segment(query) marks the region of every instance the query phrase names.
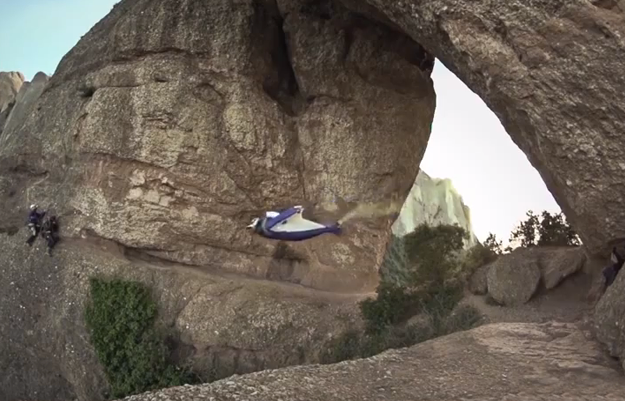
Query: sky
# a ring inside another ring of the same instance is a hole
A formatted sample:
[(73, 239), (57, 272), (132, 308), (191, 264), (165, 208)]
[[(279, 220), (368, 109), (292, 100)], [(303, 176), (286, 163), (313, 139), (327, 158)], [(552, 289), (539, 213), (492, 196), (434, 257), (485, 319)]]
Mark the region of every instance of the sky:
[[(505, 244), (515, 226), (523, 219), (527, 210), (557, 212), (561, 211), (538, 174), (521, 151), (512, 141), (495, 115), (488, 108), (483, 101), (437, 60), (433, 74), (433, 79), (437, 97), (437, 106), (430, 140), (421, 167), (429, 176), (450, 179), (471, 210), (473, 229), (478, 239), (484, 240), (491, 231)], [(89, 29), (107, 14), (118, 0), (0, 0), (0, 71), (21, 71), (29, 81), (39, 70), (51, 76), (61, 59)]]

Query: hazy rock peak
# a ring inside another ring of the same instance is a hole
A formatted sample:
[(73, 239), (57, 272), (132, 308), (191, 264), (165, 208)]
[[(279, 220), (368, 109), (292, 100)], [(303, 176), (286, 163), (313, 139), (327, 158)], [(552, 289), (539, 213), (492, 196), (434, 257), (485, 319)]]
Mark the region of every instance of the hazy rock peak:
[(8, 72), (4, 71), (0, 71), (0, 80), (5, 79), (16, 80), (20, 80), (23, 82), (25, 81), (25, 77), (24, 77), (23, 73), (22, 73), (18, 71), (12, 71)]
[(393, 225), (393, 234), (401, 236), (409, 233), (421, 224), (435, 225), (446, 224), (452, 225), (456, 224), (464, 229), (470, 234), (470, 238), (466, 243), (467, 247), (473, 246), (478, 242), (473, 230), (469, 208), (465, 203), (449, 178), (432, 178), (424, 171), (420, 170), (413, 186), (403, 206), (399, 216)]
[(13, 71), (14, 72), (0, 72), (0, 113), (4, 112), (8, 108), (10, 104), (14, 103), (16, 97), (21, 87), (24, 82), (24, 77), (22, 73)]

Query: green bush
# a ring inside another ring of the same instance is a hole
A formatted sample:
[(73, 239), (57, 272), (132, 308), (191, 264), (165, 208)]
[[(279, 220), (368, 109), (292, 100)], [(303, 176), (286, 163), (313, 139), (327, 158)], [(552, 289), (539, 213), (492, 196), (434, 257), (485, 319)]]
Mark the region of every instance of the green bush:
[(165, 345), (164, 338), (158, 334), (154, 327), (157, 311), (157, 306), (150, 296), (150, 290), (139, 283), (115, 279), (110, 281), (92, 278), (90, 290), (91, 299), (85, 310), (85, 318), (90, 337), (98, 358), (103, 367), (111, 389), (109, 394), (113, 398), (119, 398), (152, 390), (196, 382), (194, 375), (188, 370), (177, 367), (168, 361), (169, 351)]
[(463, 241), (467, 236), (466, 232), (458, 226), (442, 225), (433, 227), (423, 224), (401, 239), (393, 238), (400, 243), (391, 244), (387, 251), (385, 274), (381, 276), (376, 299), (367, 299), (361, 303), (361, 310), (367, 322), (367, 332), (372, 333), (384, 331), (388, 326), (397, 324), (431, 307), (431, 303), (452, 292), (458, 292), (457, 285), (450, 285), (458, 265), (456, 254), (463, 249)]
[(387, 326), (380, 331), (363, 333), (353, 329), (330, 341), (320, 356), (320, 363), (325, 364), (337, 363), (341, 361), (369, 357), (380, 353), (386, 350), (408, 347), (437, 337), (459, 331), (470, 329), (477, 326), (481, 320), (481, 316), (478, 310), (470, 306), (459, 307), (453, 314), (445, 313), (441, 310), (435, 310), (425, 311), (424, 316), (428, 318), (428, 324), (410, 324), (391, 326)]
[(496, 260), (499, 254), (486, 244), (482, 244), (478, 243), (467, 251), (461, 263), (461, 267), (460, 272), (465, 280), (471, 277), (474, 272), (481, 267), (486, 265)]
[[(406, 347), (451, 332), (470, 328), (478, 322), (479, 312), (469, 307), (460, 308), (452, 314), (463, 296), (463, 278), (459, 271), (467, 265), (480, 263), (494, 255), (478, 248), (469, 252), (470, 261), (460, 259), (467, 233), (458, 226), (442, 225), (433, 227), (422, 225), (404, 237), (393, 237), (389, 244), (380, 272), (381, 276), (376, 298), (362, 301), (360, 307), (366, 324), (364, 332), (350, 330), (329, 343), (321, 355), (321, 363), (335, 363), (343, 360), (368, 357), (388, 349)], [(408, 324), (410, 318), (416, 315), (427, 317), (428, 324)]]
[(380, 280), (386, 284), (397, 286), (404, 286), (408, 284), (408, 259), (405, 248), (403, 238), (398, 236), (392, 235), (387, 247), (380, 269)]

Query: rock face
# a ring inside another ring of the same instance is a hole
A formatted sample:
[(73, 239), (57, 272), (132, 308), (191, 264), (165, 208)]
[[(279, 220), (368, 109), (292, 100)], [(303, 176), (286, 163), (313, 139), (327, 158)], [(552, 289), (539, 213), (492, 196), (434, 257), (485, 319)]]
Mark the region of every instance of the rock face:
[(524, 324), (503, 323), (482, 326), (473, 330), (457, 333), (404, 349), (389, 351), (371, 358), (330, 365), (303, 366), (251, 374), (216, 382), (210, 385), (178, 387), (130, 397), (125, 401), (178, 401), (190, 399), (199, 401), (241, 399), (252, 401), (267, 401), (290, 400), (294, 401), (385, 400), (389, 401), (470, 399), (492, 401), (505, 399), (517, 401), (560, 400), (581, 401), (622, 399), (625, 395), (625, 385), (615, 363), (603, 353), (597, 344), (586, 339), (582, 331), (570, 324)]
[(0, 319), (7, 324), (0, 324), (0, 399), (8, 401), (34, 399), (54, 401), (80, 400), (101, 401), (107, 386), (101, 367), (90, 344), (83, 317), (90, 277), (116, 277), (140, 282), (150, 287), (159, 306), (159, 325), (169, 328), (176, 347), (176, 353), (192, 366), (204, 381), (216, 374), (220, 377), (317, 361), (327, 341), (359, 323), (357, 298), (312, 290), (267, 281), (226, 278), (178, 265), (156, 265), (136, 260), (132, 254), (112, 243), (95, 243), (64, 238), (52, 258), (45, 255), (43, 239), (38, 240), (32, 250), (23, 243), (28, 234), (24, 228), (14, 235), (0, 234), (0, 248), (5, 262), (0, 265)]
[(16, 97), (21, 87), (24, 82), (24, 76), (19, 72), (0, 72), (0, 113), (5, 111), (11, 103), (14, 103)]
[(16, 96), (12, 107), (6, 109), (9, 113), (3, 125), (6, 134), (1, 137), (2, 142), (6, 143), (12, 140), (8, 135), (17, 135), (16, 140), (19, 140), (22, 127), (33, 110), (35, 104), (43, 92), (50, 78), (44, 72), (38, 72), (30, 82), (24, 82), (20, 87), (20, 89)]
[[(393, 217), (349, 222), (342, 237), (327, 236), (293, 246), (253, 236), (245, 227), (252, 217), (269, 210), (306, 201), (326, 206), (339, 196), (357, 202), (381, 202), (408, 195), (429, 136), (436, 100), (429, 74), (433, 60), (418, 44), (382, 23), (351, 13), (338, 5), (311, 8), (302, 2), (129, 0), (121, 2), (65, 56), (51, 80), (41, 75), (23, 89), (0, 138), (0, 253), (7, 262), (1, 266), (0, 319), (11, 323), (0, 327), (1, 399), (100, 400), (104, 381), (86, 334), (82, 315), (88, 277), (99, 274), (139, 280), (155, 288), (165, 325), (179, 329), (181, 347), (190, 349), (190, 359), (200, 371), (209, 371), (215, 357), (226, 374), (315, 361), (328, 338), (354, 323), (360, 297), (343, 294), (367, 292), (377, 286), (377, 260), (382, 258)], [(24, 245), (27, 204), (35, 202), (60, 218), (62, 241), (53, 259)], [(104, 241), (107, 249), (92, 249), (89, 244)]]
[(466, 248), (476, 245), (478, 241), (473, 231), (471, 221), (469, 208), (465, 204), (449, 179), (432, 178), (421, 169), (416, 180), (402, 208), (399, 216), (392, 226), (393, 233), (398, 236), (403, 236), (413, 231), (419, 225), (425, 223), (432, 226), (443, 224), (457, 225), (463, 228), (470, 234), (470, 238), (466, 242)]
[(582, 270), (587, 260), (584, 250), (580, 247), (532, 247), (530, 248), (519, 248), (506, 255), (502, 255), (492, 263), (477, 270), (470, 280), (469, 289), (476, 294), (489, 294), (500, 304), (511, 306), (525, 303), (529, 301), (541, 284), (542, 288), (548, 290), (553, 288), (569, 276)]
[[(291, 282), (318, 289), (347, 292), (367, 292), (377, 285), (377, 264), (383, 256), (392, 216), (346, 225), (342, 237), (327, 235), (292, 246), (254, 236), (245, 226), (258, 214), (306, 201), (331, 208), (335, 196), (359, 202), (381, 202), (408, 195), (427, 142), (436, 99), (427, 68), (432, 60), (416, 42), (380, 23), (349, 12), (337, 3), (313, 7), (302, 1), (247, 1), (232, 3), (220, 1), (128, 0), (120, 3), (64, 57), (30, 118), (16, 127), (8, 126), (0, 141), (0, 164), (4, 172), (18, 165), (32, 173), (29, 181), (15, 178), (15, 185), (33, 185), (45, 173), (47, 184), (55, 186), (54, 196), (39, 192), (39, 204), (52, 206), (65, 217), (65, 235), (75, 237), (85, 235), (112, 240), (149, 257), (238, 274)], [(8, 214), (24, 213), (14, 208)]]
[(619, 359), (625, 369), (625, 276), (622, 269), (612, 284), (607, 289), (596, 305), (594, 315), (595, 333), (599, 341), (605, 344), (611, 355)]
[(625, 65), (625, 15), (622, 2), (597, 0), (587, 1), (511, 1), (494, 3), (484, 0), (468, 2), (457, 0), (407, 1), (366, 0), (373, 14), (382, 14), (432, 53), (476, 93), (480, 96), (499, 118), (514, 142), (521, 148), (543, 179), (566, 215), (592, 253), (601, 253), (607, 257), (610, 247), (608, 243), (625, 238), (625, 210), (620, 203), (613, 200), (625, 198), (624, 154), (625, 140), (621, 133), (625, 131), (625, 81), (621, 78)]
[(14, 105), (18, 93), (24, 82), (24, 75), (18, 72), (0, 72), (0, 134), (1, 134), (5, 123)]

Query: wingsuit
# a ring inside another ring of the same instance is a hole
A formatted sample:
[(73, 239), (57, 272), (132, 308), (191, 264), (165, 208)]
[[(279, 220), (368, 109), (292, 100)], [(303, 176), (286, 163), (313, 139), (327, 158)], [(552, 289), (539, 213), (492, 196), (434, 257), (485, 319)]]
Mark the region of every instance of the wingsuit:
[(265, 217), (254, 218), (251, 224), (246, 227), (252, 229), (258, 234), (271, 239), (286, 241), (300, 241), (305, 240), (327, 233), (339, 234), (341, 230), (339, 222), (328, 225), (323, 224), (306, 219), (302, 215), (304, 208), (303, 206), (294, 206), (280, 212), (270, 211), (266, 212)]

